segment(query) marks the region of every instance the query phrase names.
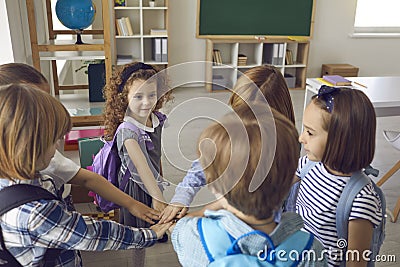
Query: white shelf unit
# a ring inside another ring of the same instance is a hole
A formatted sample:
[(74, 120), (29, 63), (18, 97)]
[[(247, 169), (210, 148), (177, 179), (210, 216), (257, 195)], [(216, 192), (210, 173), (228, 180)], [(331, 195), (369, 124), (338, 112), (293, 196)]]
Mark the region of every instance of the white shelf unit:
[(122, 17), (128, 17), (131, 23), (133, 35), (129, 36), (119, 36), (117, 30), (115, 30), (115, 48), (116, 46), (115, 56), (118, 65), (118, 56), (132, 56), (132, 61), (140, 61), (148, 64), (159, 65), (167, 65), (169, 60), (157, 61), (153, 59), (153, 39), (158, 38), (168, 38), (168, 34), (162, 35), (150, 35), (150, 29), (164, 29), (168, 31), (168, 0), (156, 0), (154, 8), (149, 6), (149, 0), (126, 0), (127, 6), (114, 6), (114, 21)]
[[(245, 71), (251, 68), (265, 64), (271, 64), (278, 68), (284, 75), (290, 77), (287, 79), (295, 79), (294, 86), (290, 86), (290, 89), (305, 89), (306, 83), (306, 72), (308, 60), (309, 44), (308, 40), (297, 41), (286, 39), (281, 39), (265, 40), (261, 43), (256, 40), (241, 40), (207, 39), (206, 62), (213, 62), (213, 50), (218, 49), (221, 56), (222, 65), (206, 64), (206, 87), (208, 91), (228, 88), (231, 89), (236, 82), (238, 77)], [(286, 50), (292, 51), (293, 64), (288, 64), (285, 60)], [(240, 54), (246, 55), (247, 60), (245, 65), (239, 65), (238, 58)], [(279, 55), (279, 51), (273, 52), (276, 45), (280, 45), (279, 47), (283, 52)], [(272, 61), (275, 54), (281, 59)]]

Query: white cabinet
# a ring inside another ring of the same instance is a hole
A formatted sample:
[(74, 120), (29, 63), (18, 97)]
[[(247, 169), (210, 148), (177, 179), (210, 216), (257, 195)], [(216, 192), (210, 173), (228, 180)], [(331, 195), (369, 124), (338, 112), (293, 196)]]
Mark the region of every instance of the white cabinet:
[[(148, 0), (126, 0), (126, 6), (115, 6), (114, 11), (115, 27), (116, 25), (115, 37), (117, 64), (123, 64), (129, 61), (139, 61), (156, 65), (165, 65), (169, 63), (167, 58), (168, 52), (168, 0), (156, 0), (153, 8), (151, 7)], [(128, 18), (132, 31), (131, 33), (123, 34), (118, 30), (118, 21), (122, 18)], [(156, 57), (154, 53), (163, 53), (164, 57)], [(121, 61), (122, 57), (126, 61)], [(153, 34), (150, 33), (153, 29)], [(160, 49), (159, 51), (154, 48)]]
[(264, 40), (262, 43), (255, 40), (226, 40), (218, 39), (214, 40), (208, 39), (207, 42), (206, 60), (213, 63), (206, 64), (206, 87), (208, 91), (227, 88), (231, 89), (236, 82), (238, 77), (247, 69), (265, 64), (271, 64), (278, 68), (284, 74), (290, 89), (305, 89), (306, 71), (308, 59), (309, 41), (296, 41), (285, 39)]

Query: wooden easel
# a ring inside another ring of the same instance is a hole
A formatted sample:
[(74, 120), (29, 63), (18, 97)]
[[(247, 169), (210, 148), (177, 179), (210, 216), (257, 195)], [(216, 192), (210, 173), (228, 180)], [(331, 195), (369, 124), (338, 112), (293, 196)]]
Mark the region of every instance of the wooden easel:
[(40, 63), (41, 57), (40, 52), (54, 52), (54, 60), (51, 60), (52, 74), (53, 78), (55, 95), (58, 95), (60, 90), (88, 89), (88, 85), (60, 85), (58, 79), (56, 61), (58, 51), (73, 51), (82, 53), (86, 51), (104, 51), (104, 55), (106, 72), (106, 82), (111, 77), (112, 71), (111, 40), (110, 28), (109, 1), (107, 0), (102, 0), (102, 19), (103, 29), (99, 30), (84, 30), (82, 34), (96, 34), (103, 35), (104, 42), (101, 44), (75, 44), (72, 40), (70, 44), (57, 44), (55, 40), (57, 34), (75, 34), (75, 32), (71, 30), (54, 30), (52, 21), (51, 0), (45, 0), (47, 19), (48, 32), (49, 40), (44, 44), (38, 44), (37, 30), (37, 26), (35, 12), (35, 6), (34, 2), (40, 2), (35, 0), (27, 0), (26, 3), (28, 18), (33, 65), (37, 70), (41, 71)]
[[(383, 185), (390, 177), (400, 169), (400, 160), (376, 183), (379, 186)], [(398, 218), (400, 211), (400, 197), (399, 197), (393, 211), (393, 218), (392, 222), (396, 222)]]

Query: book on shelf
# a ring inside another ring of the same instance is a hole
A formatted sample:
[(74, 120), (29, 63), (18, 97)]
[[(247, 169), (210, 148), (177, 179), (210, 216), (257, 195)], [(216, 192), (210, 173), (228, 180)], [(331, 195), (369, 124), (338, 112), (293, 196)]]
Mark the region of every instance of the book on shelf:
[(120, 19), (116, 19), (117, 25), (117, 29), (119, 32), (119, 34), (117, 35), (124, 36), (128, 36), (128, 31), (127, 26), (123, 18), (118, 18)]
[(294, 63), (293, 59), (293, 55), (292, 50), (288, 49), (286, 50), (285, 59), (285, 63), (288, 65), (293, 65)]
[(125, 22), (127, 26), (128, 34), (129, 36), (133, 36), (134, 32), (133, 34), (133, 30), (131, 22), (129, 17), (123, 17), (124, 21)]
[(123, 36), (123, 34), (120, 22), (119, 23), (119, 19), (115, 19), (116, 31), (116, 32), (118, 36)]
[(222, 59), (220, 51), (221, 50), (215, 49), (213, 51), (213, 61), (214, 65), (218, 65), (216, 66), (222, 65)]
[(239, 54), (238, 57), (238, 66), (243, 66), (247, 65), (247, 56), (243, 54)]
[(133, 56), (131, 55), (117, 55), (117, 65), (121, 65), (128, 64), (134, 61)]
[(335, 86), (350, 86), (352, 85), (351, 81), (339, 75), (324, 75), (323, 78), (326, 81), (330, 83)]
[(133, 30), (132, 25), (130, 21), (129, 17), (122, 17), (117, 19), (116, 18), (116, 22), (117, 32), (119, 36), (132, 36), (133, 34)]
[(167, 35), (167, 30), (165, 29), (150, 29), (150, 35)]

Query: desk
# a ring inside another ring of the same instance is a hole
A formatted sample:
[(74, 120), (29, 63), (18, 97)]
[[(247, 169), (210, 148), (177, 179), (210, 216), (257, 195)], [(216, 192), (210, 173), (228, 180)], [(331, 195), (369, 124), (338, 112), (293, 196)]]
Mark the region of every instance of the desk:
[(73, 127), (86, 126), (95, 126), (102, 125), (104, 124), (103, 109), (101, 108), (83, 108), (71, 109), (67, 109), (71, 117), (71, 122), (72, 120)]
[(59, 100), (66, 108), (71, 116), (73, 127), (86, 126), (95, 126), (104, 125), (103, 108), (104, 110), (104, 102), (89, 102), (88, 90), (83, 92), (72, 94), (63, 94), (56, 96)]
[[(363, 87), (354, 83), (351, 87), (362, 91), (368, 96), (374, 107), (377, 117), (396, 116), (400, 116), (400, 76), (398, 77), (350, 77), (346, 79), (359, 83), (366, 86), (366, 88)], [(315, 78), (306, 79), (306, 90), (305, 94), (304, 109), (311, 99), (313, 95), (317, 94), (319, 88), (323, 84)]]

